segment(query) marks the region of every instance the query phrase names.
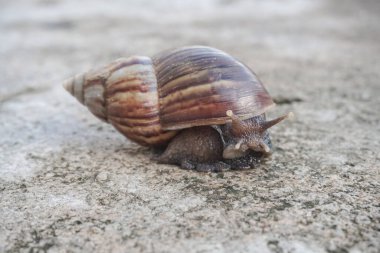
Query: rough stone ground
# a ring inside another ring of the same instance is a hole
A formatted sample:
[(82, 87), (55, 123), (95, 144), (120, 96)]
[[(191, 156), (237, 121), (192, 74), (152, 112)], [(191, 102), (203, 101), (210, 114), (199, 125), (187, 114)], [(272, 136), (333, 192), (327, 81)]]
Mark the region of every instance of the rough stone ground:
[[(379, 1), (308, 1), (298, 0), (276, 1), (233, 1), (229, 0), (181, 1), (115, 1), (11, 0), (2, 0), (0, 7), (0, 252), (291, 252), (322, 252), (335, 253), (380, 252), (380, 83), (380, 60)], [(212, 174), (183, 171), (174, 166), (158, 165), (149, 160), (153, 153), (126, 140), (108, 125), (100, 122), (83, 108), (60, 87), (60, 81), (71, 75), (108, 62), (116, 58), (134, 54), (151, 55), (163, 49), (192, 44), (203, 44), (223, 49), (245, 62), (255, 70), (279, 105), (269, 113), (270, 118), (292, 110), (296, 115), (296, 119), (273, 128), (271, 132), (276, 149), (274, 155), (256, 169)]]

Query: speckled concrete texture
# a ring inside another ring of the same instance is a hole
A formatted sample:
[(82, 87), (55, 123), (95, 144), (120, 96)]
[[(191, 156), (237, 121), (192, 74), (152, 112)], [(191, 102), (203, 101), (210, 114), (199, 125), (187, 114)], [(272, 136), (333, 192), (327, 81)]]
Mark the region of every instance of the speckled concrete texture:
[[(337, 253), (380, 252), (380, 45), (380, 2), (375, 0), (315, 1), (298, 0), (276, 1), (247, 1), (213, 0), (113, 1), (14, 0), (0, 3), (0, 252), (220, 252), (301, 253), (316, 252)], [(213, 46), (234, 55), (255, 70), (279, 105), (268, 113), (271, 118), (293, 110), (296, 116), (294, 120), (282, 123), (271, 130), (275, 153), (253, 170), (218, 173), (200, 173), (182, 170), (175, 166), (158, 165), (151, 161), (152, 152), (126, 140), (110, 126), (98, 120), (59, 86), (62, 80), (78, 72), (102, 65), (118, 57), (133, 55), (152, 55), (164, 49), (193, 44)]]

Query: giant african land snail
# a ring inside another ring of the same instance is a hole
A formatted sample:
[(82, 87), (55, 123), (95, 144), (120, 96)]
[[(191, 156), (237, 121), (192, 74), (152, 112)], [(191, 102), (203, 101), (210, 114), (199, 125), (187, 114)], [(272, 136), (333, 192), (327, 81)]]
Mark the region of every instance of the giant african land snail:
[(275, 104), (269, 94), (253, 72), (246, 66), (224, 52), (213, 48), (201, 46), (191, 46), (163, 52), (153, 57), (137, 56), (119, 59), (102, 68), (75, 76), (64, 83), (64, 87), (93, 113), (97, 117), (111, 124), (130, 140), (145, 146), (162, 147), (167, 149), (157, 160), (162, 163), (179, 164), (182, 168), (206, 171), (218, 171), (231, 166), (245, 168), (250, 166), (257, 155), (270, 153), (271, 145), (267, 129), (291, 115), (289, 114), (270, 121), (265, 121), (265, 112)]

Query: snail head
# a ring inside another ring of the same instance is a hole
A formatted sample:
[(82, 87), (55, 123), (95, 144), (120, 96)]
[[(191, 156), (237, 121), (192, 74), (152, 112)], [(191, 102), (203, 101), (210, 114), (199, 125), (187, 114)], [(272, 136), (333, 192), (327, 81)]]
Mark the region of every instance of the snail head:
[(232, 159), (241, 157), (246, 155), (249, 151), (249, 150), (266, 154), (270, 154), (271, 150), (270, 146), (266, 142), (264, 138), (267, 132), (266, 130), (271, 127), (279, 123), (285, 119), (293, 117), (293, 113), (291, 112), (287, 114), (272, 120), (267, 121), (265, 120), (254, 120), (252, 119), (244, 121), (237, 116), (233, 114), (232, 110), (227, 110), (226, 114), (231, 120), (230, 134), (233, 140), (232, 144), (227, 145), (223, 152), (223, 157), (226, 159)]

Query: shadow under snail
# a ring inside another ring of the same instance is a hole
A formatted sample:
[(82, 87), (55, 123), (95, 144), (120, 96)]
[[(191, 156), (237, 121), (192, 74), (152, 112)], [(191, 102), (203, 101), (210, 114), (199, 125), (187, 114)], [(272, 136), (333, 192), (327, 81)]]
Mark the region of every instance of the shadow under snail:
[(219, 171), (230, 168), (237, 169), (249, 168), (255, 165), (259, 157), (270, 154), (272, 146), (267, 129), (292, 115), (292, 113), (267, 121), (264, 113), (275, 104), (255, 74), (245, 65), (222, 51), (213, 48), (201, 46), (192, 46), (162, 52), (150, 58), (145, 56), (136, 56), (119, 59), (102, 68), (77, 75), (65, 81), (63, 86), (98, 118), (109, 123), (129, 139), (143, 146), (158, 147), (166, 150), (157, 159), (158, 163), (177, 164), (183, 168), (201, 171)]

